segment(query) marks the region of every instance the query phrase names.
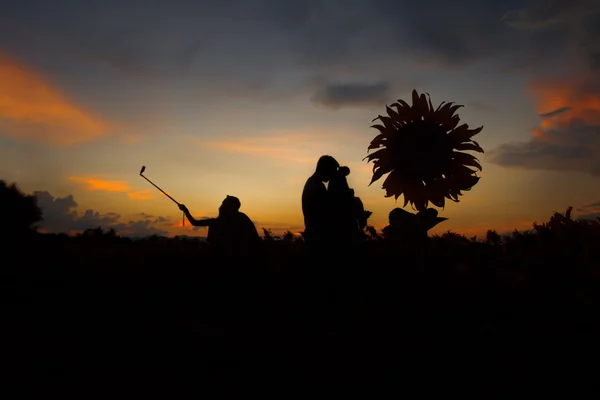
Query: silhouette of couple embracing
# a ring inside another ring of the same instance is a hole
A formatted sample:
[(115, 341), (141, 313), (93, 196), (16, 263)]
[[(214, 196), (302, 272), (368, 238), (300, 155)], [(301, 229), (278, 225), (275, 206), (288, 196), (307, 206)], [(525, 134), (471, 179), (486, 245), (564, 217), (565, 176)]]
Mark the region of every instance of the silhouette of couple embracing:
[[(314, 174), (308, 178), (302, 193), (302, 209), (304, 217), (305, 229), (303, 235), (307, 244), (346, 243), (358, 239), (365, 226), (370, 212), (365, 211), (361, 200), (354, 196), (354, 190), (349, 187), (347, 180), (350, 171), (348, 167), (340, 165), (332, 156), (325, 155), (320, 157)], [(324, 186), (328, 181), (328, 187)]]
[[(354, 196), (354, 190), (348, 187), (347, 177), (350, 172), (349, 167), (341, 166), (332, 156), (324, 155), (318, 161), (316, 171), (306, 182), (302, 196), (302, 207), (305, 224), (304, 238), (309, 246), (322, 244), (330, 248), (336, 244), (345, 246), (361, 237), (361, 233), (364, 228), (371, 213), (365, 210), (360, 199)], [(192, 226), (209, 228), (207, 241), (211, 244), (217, 255), (243, 258), (255, 255), (260, 246), (260, 238), (254, 224), (247, 215), (239, 211), (241, 203), (237, 197), (227, 196), (219, 209), (218, 218), (195, 219), (184, 204), (180, 204), (179, 209), (183, 211)], [(325, 182), (329, 183), (327, 188)]]

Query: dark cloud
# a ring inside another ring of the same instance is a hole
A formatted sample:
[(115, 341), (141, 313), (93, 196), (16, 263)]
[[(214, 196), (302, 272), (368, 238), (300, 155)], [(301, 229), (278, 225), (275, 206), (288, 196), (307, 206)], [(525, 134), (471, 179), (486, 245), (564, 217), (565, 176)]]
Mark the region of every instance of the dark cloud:
[(553, 117), (560, 114), (572, 109), (571, 107), (562, 107), (560, 108), (559, 108), (550, 112), (546, 113), (539, 114), (540, 117), (545, 118)]
[(587, 172), (595, 176), (600, 176), (600, 163), (598, 143), (593, 146), (573, 145), (557, 145), (535, 139), (529, 142), (504, 144), (489, 152), (490, 161), (496, 164), (509, 167), (518, 167), (526, 169), (542, 170), (571, 171)]
[(499, 165), (529, 169), (565, 171), (576, 171), (588, 173), (594, 176), (600, 176), (600, 110), (595, 104), (600, 101), (600, 86), (588, 84), (594, 76), (585, 77), (581, 82), (574, 82), (568, 86), (568, 90), (564, 97), (577, 103), (572, 106), (568, 105), (557, 110), (542, 115), (550, 124), (536, 128), (537, 136), (526, 142), (504, 144), (489, 152), (490, 161)]
[(42, 209), (43, 215), (43, 220), (40, 227), (49, 232), (60, 233), (66, 233), (78, 231), (83, 231), (87, 229), (101, 227), (104, 229), (114, 228), (121, 236), (140, 237), (150, 236), (154, 234), (159, 235), (166, 236), (168, 233), (166, 229), (171, 221), (167, 218), (161, 217), (155, 217), (142, 213), (143, 220), (123, 222), (119, 214), (110, 212), (102, 214), (96, 211), (88, 209), (82, 214), (78, 213), (76, 209), (77, 205), (72, 195), (61, 198), (56, 198), (46, 191), (37, 191), (33, 193), (37, 198), (38, 206)]
[(502, 21), (510, 25), (518, 28), (535, 30), (536, 29), (549, 29), (567, 23), (584, 20), (600, 10), (600, 4), (594, 0), (532, 0), (523, 3), (524, 7), (512, 9), (502, 17)]
[(571, 52), (575, 48), (578, 54), (588, 67), (596, 67), (600, 53), (600, 2), (593, 0), (561, 0), (547, 1), (533, 0), (525, 3), (524, 7), (512, 10), (505, 14), (502, 19), (506, 24), (517, 29), (526, 31), (529, 37), (537, 37), (536, 48), (541, 48), (544, 42), (550, 44), (556, 48), (562, 46)]
[(334, 109), (338, 109), (343, 107), (378, 106), (385, 104), (390, 98), (390, 93), (391, 85), (387, 82), (379, 82), (375, 83), (356, 83), (334, 84), (329, 84), (317, 90), (313, 98), (314, 102)]
[(543, 105), (546, 97), (555, 101), (561, 99), (564, 105), (559, 108), (539, 115), (545, 120), (536, 130), (536, 135), (528, 142), (505, 144), (490, 152), (492, 162), (502, 165), (534, 169), (578, 171), (600, 176), (600, 108), (600, 72), (597, 68), (597, 63), (600, 52), (600, 2), (584, 0), (546, 2), (536, 1), (529, 2), (527, 7), (517, 9), (508, 13), (503, 17), (503, 21), (517, 30), (525, 31), (540, 38), (561, 38), (553, 46), (570, 49), (557, 59), (570, 71), (556, 77), (557, 84), (553, 85), (551, 77), (547, 79), (545, 90), (539, 99)]
[(526, 8), (515, 9), (508, 12), (502, 17), (502, 21), (514, 27), (525, 29), (534, 29), (549, 28), (560, 24), (572, 17), (574, 13), (584, 11), (572, 6), (578, 1), (569, 0), (571, 1), (534, 1), (530, 2), (530, 7)]
[(582, 219), (595, 220), (600, 218), (600, 202), (590, 204), (576, 209), (576, 212), (578, 219)]
[(494, 109), (494, 107), (486, 103), (485, 103), (478, 101), (467, 103), (466, 106), (467, 107), (475, 109), (482, 111), (490, 111)]
[[(335, 76), (342, 69), (350, 73), (379, 75), (398, 71), (398, 65), (428, 61), (451, 65), (466, 65), (474, 61), (527, 53), (528, 38), (500, 19), (510, 10), (524, 6), (524, 1), (486, 2), (472, 0), (417, 2), (390, 0), (348, 0), (343, 4), (322, 0), (283, 2), (276, 0), (226, 0), (217, 2), (199, 1), (131, 1), (89, 0), (85, 2), (67, 0), (56, 3), (31, 0), (1, 4), (0, 9), (0, 48), (57, 75), (71, 77), (94, 75), (95, 81), (102, 81), (110, 71), (126, 74), (130, 78), (157, 76), (173, 79), (193, 77), (204, 85), (218, 81), (238, 88), (266, 90), (281, 82), (301, 88), (302, 84), (289, 77), (290, 69), (307, 79), (316, 74)], [(407, 76), (392, 76), (401, 81)]]
[(147, 218), (156, 218), (153, 215), (142, 212), (140, 213), (138, 213), (134, 215), (141, 216)]

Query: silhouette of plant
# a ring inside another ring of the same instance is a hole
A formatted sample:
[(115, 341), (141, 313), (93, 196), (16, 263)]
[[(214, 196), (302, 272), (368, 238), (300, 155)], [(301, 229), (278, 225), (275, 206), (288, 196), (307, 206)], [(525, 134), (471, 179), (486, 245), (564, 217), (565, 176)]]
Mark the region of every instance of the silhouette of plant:
[(37, 205), (37, 200), (35, 196), (23, 194), (15, 183), (8, 185), (4, 180), (0, 180), (0, 204), (2, 204), (2, 211), (0, 221), (3, 236), (19, 236), (35, 230), (34, 224), (43, 220), (41, 210)]
[(496, 232), (498, 231), (492, 230), (488, 230), (485, 237), (484, 242), (488, 244), (496, 246), (502, 243), (502, 239), (501, 235)]
[(274, 241), (275, 239), (271, 231), (271, 229), (264, 228), (262, 228), (264, 236), (263, 240), (268, 241)]
[(371, 240), (379, 240), (383, 237), (382, 236), (378, 234), (376, 228), (372, 226), (367, 225), (365, 229), (367, 236), (368, 239)]
[(283, 235), (282, 239), (286, 242), (291, 243), (294, 241), (295, 237), (294, 233), (288, 230)]
[(571, 214), (573, 207), (571, 206), (567, 208), (564, 216), (558, 212), (554, 212), (554, 214), (549, 221), (548, 226), (551, 229), (559, 229), (571, 226), (575, 223), (574, 222), (571, 217)]
[(441, 235), (441, 239), (442, 239), (450, 243), (452, 243), (460, 245), (468, 245), (470, 241), (465, 235), (459, 234), (455, 232), (449, 231), (448, 231)]
[(380, 132), (370, 143), (368, 150), (377, 150), (364, 158), (374, 163), (371, 184), (389, 173), (382, 186), (386, 191), (385, 197), (395, 196), (396, 201), (400, 195), (404, 195), (404, 208), (409, 203), (419, 211), (425, 210), (430, 202), (437, 207), (444, 207), (446, 198), (458, 203), (463, 191), (469, 191), (480, 179), (471, 167), (481, 171), (482, 167), (475, 157), (462, 151), (474, 151), (483, 153), (483, 149), (471, 138), (484, 128), (469, 129), (467, 123), (458, 126), (460, 119), (454, 112), (463, 106), (442, 102), (435, 110), (429, 98), (412, 90), (412, 106), (400, 99), (390, 106), (386, 106), (387, 116), (380, 115), (372, 121), (379, 120), (383, 123), (371, 126)]

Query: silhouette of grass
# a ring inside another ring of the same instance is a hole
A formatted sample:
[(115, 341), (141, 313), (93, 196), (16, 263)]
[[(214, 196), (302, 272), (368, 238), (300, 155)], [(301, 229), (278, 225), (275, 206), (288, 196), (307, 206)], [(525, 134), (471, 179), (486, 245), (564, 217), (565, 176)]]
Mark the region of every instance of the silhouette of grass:
[(371, 227), (365, 229), (363, 241), (331, 246), (341, 253), (310, 254), (301, 238), (287, 233), (281, 238), (274, 237), (266, 227), (262, 250), (254, 259), (222, 260), (206, 243), (195, 239), (150, 237), (139, 240), (119, 237), (118, 232), (94, 227), (77, 236), (35, 233), (4, 238), (0, 276), (2, 303), (2, 359), (11, 366), (7, 378), (25, 387), (33, 382), (39, 387), (98, 394), (128, 387), (136, 394), (153, 394), (162, 386), (169, 394), (208, 390), (206, 384), (239, 385), (374, 384), (393, 381), (407, 391), (435, 384), (445, 388), (514, 388), (543, 384), (559, 378), (571, 385), (589, 383), (598, 350), (596, 345), (600, 324), (596, 316), (600, 300), (600, 221), (571, 220), (569, 209), (565, 215), (555, 213), (547, 223), (533, 225), (533, 230), (502, 237), (491, 230), (481, 241), (451, 232), (427, 238), (423, 249), (401, 241), (388, 240)]
[[(150, 237), (135, 241), (119, 237), (117, 233), (96, 228), (76, 237), (40, 233), (15, 245), (3, 254), (22, 254), (3, 263), (2, 274), (3, 307), (12, 311), (4, 317), (3, 353), (19, 379), (34, 376), (66, 385), (98, 383), (108, 375), (115, 379), (131, 375), (130, 385), (137, 382), (181, 380), (232, 383), (266, 378), (280, 381), (341, 383), (356, 380), (372, 383), (401, 378), (408, 385), (431, 381), (482, 386), (503, 383), (507, 388), (531, 383), (531, 367), (547, 375), (583, 379), (578, 368), (563, 365), (581, 365), (595, 354), (592, 347), (600, 327), (593, 311), (600, 303), (600, 221), (575, 221), (555, 216), (546, 224), (536, 225), (532, 232), (503, 237), (491, 232), (480, 242), (452, 232), (428, 238), (427, 251), (417, 254), (409, 247), (370, 236), (363, 247), (349, 246), (347, 256), (323, 255), (322, 261), (308, 258), (301, 239), (266, 239), (264, 257), (235, 265), (223, 265), (203, 242), (192, 239)], [(469, 382), (458, 379), (466, 374)]]

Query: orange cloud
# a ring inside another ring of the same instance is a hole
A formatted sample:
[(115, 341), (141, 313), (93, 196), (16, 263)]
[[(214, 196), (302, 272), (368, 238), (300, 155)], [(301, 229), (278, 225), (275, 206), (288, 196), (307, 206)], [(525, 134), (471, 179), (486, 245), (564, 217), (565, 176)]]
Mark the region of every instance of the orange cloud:
[(575, 120), (579, 120), (588, 124), (600, 125), (600, 96), (597, 91), (588, 90), (590, 80), (584, 76), (576, 78), (566, 78), (547, 80), (538, 80), (531, 85), (530, 91), (537, 104), (537, 110), (544, 118), (539, 127), (534, 130), (534, 136), (538, 138), (545, 138), (545, 130), (561, 127), (565, 127)]
[(584, 172), (594, 176), (600, 176), (600, 135), (598, 135), (600, 124), (600, 87), (597, 76), (583, 73), (578, 75), (549, 79), (538, 80), (531, 84), (530, 92), (537, 106), (537, 110), (542, 120), (539, 126), (533, 128), (533, 136), (530, 141), (519, 143), (506, 143), (488, 152), (489, 160), (498, 165), (529, 169)]
[(140, 200), (138, 201), (148, 200), (152, 198), (149, 190), (141, 190), (137, 191), (128, 193), (128, 197), (134, 200)]
[[(185, 225), (183, 225), (183, 219), (179, 217), (179, 220), (175, 222), (170, 226), (177, 228), (178, 228), (178, 231), (183, 230), (188, 231), (190, 232), (195, 230), (193, 224), (192, 226), (186, 218), (185, 223)], [(205, 227), (200, 227), (199, 230), (208, 229)]]
[(130, 186), (124, 182), (120, 181), (106, 181), (98, 179), (93, 178), (81, 177), (69, 177), (68, 179), (73, 182), (81, 184), (85, 187), (86, 190), (95, 191), (125, 192), (132, 190)]
[(116, 192), (127, 193), (127, 196), (131, 199), (141, 201), (151, 199), (150, 190), (146, 189), (135, 189), (133, 188), (125, 182), (121, 181), (109, 181), (96, 178), (72, 176), (68, 178), (70, 181), (80, 185), (86, 190), (93, 191), (99, 191)]
[(231, 152), (248, 154), (260, 157), (290, 161), (301, 163), (314, 163), (314, 157), (303, 155), (299, 150), (294, 149), (292, 145), (288, 146), (274, 146), (255, 144), (256, 142), (260, 142), (260, 139), (247, 140), (243, 139), (238, 140), (224, 141), (204, 141), (201, 143), (204, 147)]
[(144, 141), (144, 137), (142, 135), (136, 134), (132, 134), (128, 135), (124, 135), (122, 139), (125, 143), (132, 144), (140, 143)]
[(108, 124), (87, 112), (65, 97), (54, 87), (43, 79), (39, 74), (9, 58), (0, 54), (0, 127), (5, 128), (0, 130), (18, 139), (25, 139), (39, 141), (49, 144), (63, 146), (88, 141), (106, 134)]
[[(248, 138), (234, 138), (226, 140), (195, 140), (195, 142), (201, 146), (206, 148), (230, 152), (247, 154), (258, 157), (307, 164), (313, 164), (322, 154), (323, 146), (332, 143), (342, 137), (345, 137), (347, 142), (347, 134), (335, 131), (331, 132), (328, 131), (325, 138), (322, 131), (297, 132), (295, 131), (284, 131), (282, 132), (268, 132), (267, 136)], [(262, 131), (260, 134), (266, 134)]]

